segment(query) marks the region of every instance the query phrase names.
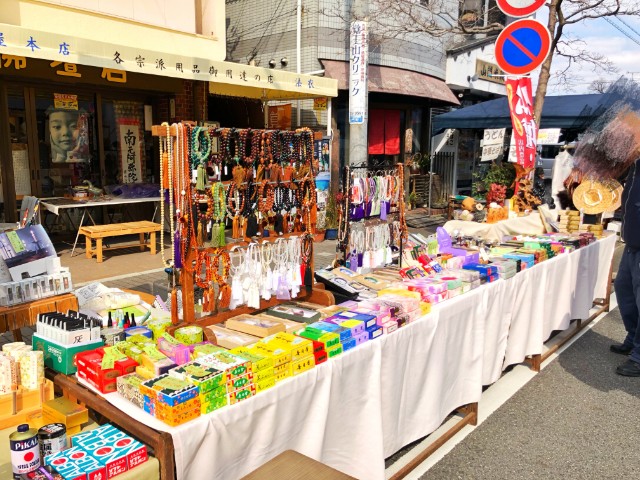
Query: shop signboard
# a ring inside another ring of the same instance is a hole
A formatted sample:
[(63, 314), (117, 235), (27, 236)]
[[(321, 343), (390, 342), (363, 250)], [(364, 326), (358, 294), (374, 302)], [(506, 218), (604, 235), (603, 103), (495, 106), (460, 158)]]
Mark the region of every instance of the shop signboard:
[(119, 145), (122, 169), (122, 183), (136, 183), (142, 181), (141, 172), (141, 159), (140, 130), (139, 122), (134, 120), (121, 120), (119, 123)]
[(350, 32), (350, 65), (349, 88), (349, 124), (364, 124), (366, 119), (367, 103), (367, 88), (368, 48), (368, 35), (366, 22), (362, 21), (355, 21), (351, 23)]
[(481, 161), (483, 162), (488, 161), (492, 161), (498, 158), (503, 153), (503, 149), (505, 133), (505, 128), (500, 129), (485, 129), (483, 137)]
[(506, 82), (508, 103), (511, 116), (513, 129), (512, 138), (514, 143), (514, 147), (510, 155), (515, 155), (516, 162), (526, 168), (533, 167), (535, 163), (536, 153), (536, 145), (538, 129), (533, 116), (532, 85), (530, 77), (520, 77), (518, 78), (509, 78)]
[(553, 128), (549, 129), (540, 129), (538, 133), (537, 140), (537, 145), (544, 145), (555, 144), (559, 142), (561, 130), (560, 128)]
[(329, 98), (325, 97), (314, 98), (313, 110), (318, 111), (326, 111), (327, 109), (328, 103), (328, 99)]
[(500, 33), (496, 41), (495, 54), (498, 66), (508, 74), (515, 75), (526, 75), (540, 66), (548, 56), (551, 46), (551, 37), (547, 28), (540, 22), (530, 19), (521, 19), (510, 24)]
[(487, 61), (480, 59), (476, 59), (476, 68), (475, 72), (478, 78), (486, 81), (499, 84), (504, 85), (505, 81), (505, 72), (500, 69), (497, 65)]

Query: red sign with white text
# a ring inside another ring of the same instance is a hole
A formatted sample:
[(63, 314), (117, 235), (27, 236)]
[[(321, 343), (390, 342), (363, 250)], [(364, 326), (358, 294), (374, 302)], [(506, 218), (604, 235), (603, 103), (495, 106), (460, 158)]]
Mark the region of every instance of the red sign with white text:
[(515, 154), (516, 162), (526, 168), (530, 168), (535, 166), (537, 136), (538, 128), (533, 117), (533, 107), (532, 86), (530, 77), (521, 77), (517, 78), (506, 78), (506, 85), (509, 107), (513, 128), (513, 136), (515, 140)]

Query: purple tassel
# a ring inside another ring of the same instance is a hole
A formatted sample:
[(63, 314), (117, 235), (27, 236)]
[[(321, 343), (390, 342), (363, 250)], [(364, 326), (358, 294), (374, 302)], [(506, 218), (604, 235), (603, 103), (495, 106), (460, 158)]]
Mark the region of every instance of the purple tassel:
[(381, 201), (380, 210), (380, 220), (386, 220), (387, 216), (387, 205), (388, 205), (386, 201)]
[(169, 204), (170, 200), (169, 191), (168, 189), (164, 189), (164, 200), (166, 204)]
[(180, 249), (180, 236), (178, 232), (177, 231), (175, 232), (174, 241), (175, 268), (182, 268), (182, 261)]

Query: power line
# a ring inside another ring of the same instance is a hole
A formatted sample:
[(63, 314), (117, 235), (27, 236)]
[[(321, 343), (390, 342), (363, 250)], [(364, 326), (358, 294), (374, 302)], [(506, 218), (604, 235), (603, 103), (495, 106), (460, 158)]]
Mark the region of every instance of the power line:
[(620, 22), (625, 25), (625, 26), (639, 37), (640, 37), (640, 32), (630, 25), (620, 17), (617, 17), (617, 16), (613, 18), (615, 18)]
[(607, 17), (601, 17), (624, 35), (635, 43), (640, 46), (640, 40), (637, 39), (633, 37), (619, 26), (612, 21)]

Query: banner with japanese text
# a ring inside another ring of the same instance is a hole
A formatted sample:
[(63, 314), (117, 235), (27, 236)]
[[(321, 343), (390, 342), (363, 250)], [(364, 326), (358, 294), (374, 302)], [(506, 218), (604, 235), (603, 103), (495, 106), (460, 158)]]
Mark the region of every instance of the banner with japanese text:
[(366, 119), (367, 103), (367, 79), (368, 57), (368, 43), (367, 24), (363, 21), (355, 21), (351, 23), (350, 32), (350, 65), (349, 88), (349, 124), (364, 124)]
[(508, 101), (513, 129), (512, 137), (515, 148), (515, 158), (516, 162), (526, 168), (531, 168), (535, 166), (537, 134), (538, 129), (533, 116), (533, 107), (532, 86), (530, 77), (521, 77), (517, 78), (507, 78), (506, 83)]
[(122, 183), (137, 183), (142, 181), (141, 170), (140, 124), (136, 121), (121, 120), (119, 123), (119, 146), (122, 169)]

